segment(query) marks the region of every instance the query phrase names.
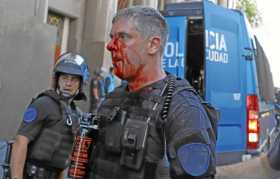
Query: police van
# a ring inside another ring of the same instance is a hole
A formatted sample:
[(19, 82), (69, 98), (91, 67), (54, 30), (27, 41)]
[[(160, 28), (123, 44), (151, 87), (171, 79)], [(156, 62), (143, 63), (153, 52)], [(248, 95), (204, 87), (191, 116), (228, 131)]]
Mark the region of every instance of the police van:
[(269, 134), (274, 125), (273, 86), (272, 76), (270, 71), (268, 62), (263, 49), (257, 39), (250, 31), (250, 26), (243, 13), (237, 10), (224, 8), (213, 3), (207, 0), (190, 2), (167, 4), (163, 13), (167, 21), (169, 28), (169, 38), (163, 55), (162, 65), (165, 70), (182, 78), (186, 78), (205, 100), (209, 102), (219, 110), (221, 114), (218, 125), (218, 138), (216, 150), (217, 154), (217, 163), (222, 165), (241, 161), (264, 150), (269, 142)]

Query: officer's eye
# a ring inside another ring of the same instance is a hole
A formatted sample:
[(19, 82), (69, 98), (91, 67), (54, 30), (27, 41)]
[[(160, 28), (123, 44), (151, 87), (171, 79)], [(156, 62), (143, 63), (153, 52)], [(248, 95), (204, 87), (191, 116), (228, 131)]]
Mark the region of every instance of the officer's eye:
[(113, 39), (113, 35), (110, 33), (109, 35), (110, 39)]
[(119, 33), (118, 36), (120, 39), (125, 41), (126, 40), (130, 39), (131, 37), (129, 34), (125, 33)]
[(59, 77), (63, 80), (67, 80), (68, 77), (66, 75), (62, 75)]
[(75, 83), (76, 83), (80, 81), (80, 77), (75, 76), (74, 78), (73, 76), (71, 80)]

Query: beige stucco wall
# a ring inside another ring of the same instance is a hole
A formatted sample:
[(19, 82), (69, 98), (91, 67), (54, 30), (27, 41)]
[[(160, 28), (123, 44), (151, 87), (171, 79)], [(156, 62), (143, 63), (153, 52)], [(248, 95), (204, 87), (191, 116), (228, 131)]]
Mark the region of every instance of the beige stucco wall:
[(30, 103), (32, 97), (44, 89), (49, 87), (50, 81), (51, 71), (53, 63), (55, 39), (56, 35), (55, 28), (43, 23), (42, 16), (36, 12), (37, 7), (35, 0), (1, 0), (0, 5), (0, 87), (0, 138), (10, 139), (14, 136), (19, 125), (22, 120), (22, 116), (26, 106)]

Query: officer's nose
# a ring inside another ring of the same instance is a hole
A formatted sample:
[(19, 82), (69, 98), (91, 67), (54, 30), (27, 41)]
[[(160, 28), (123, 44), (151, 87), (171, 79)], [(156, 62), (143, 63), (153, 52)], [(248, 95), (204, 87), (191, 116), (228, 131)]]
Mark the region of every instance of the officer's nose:
[(114, 36), (114, 38), (112, 38), (109, 42), (106, 47), (107, 49), (108, 50), (112, 52), (112, 51), (116, 51), (118, 49), (117, 46), (117, 40)]
[(71, 86), (72, 82), (71, 80), (67, 79), (65, 82), (66, 86)]

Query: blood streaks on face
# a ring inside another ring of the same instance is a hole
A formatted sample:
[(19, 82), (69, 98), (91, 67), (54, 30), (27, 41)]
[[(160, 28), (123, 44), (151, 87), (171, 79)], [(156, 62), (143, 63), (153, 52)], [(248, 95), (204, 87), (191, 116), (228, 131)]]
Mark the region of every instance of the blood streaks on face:
[(113, 37), (109, 43), (107, 44), (107, 48), (111, 53), (112, 58), (112, 62), (114, 66), (114, 72), (118, 77), (123, 78), (123, 64), (126, 57), (124, 50), (126, 47), (126, 45), (122, 42), (121, 42), (120, 38), (116, 37)]
[(141, 48), (139, 48), (139, 43), (133, 43), (128, 45), (124, 42), (123, 42), (121, 38), (117, 37), (113, 37), (109, 43), (107, 45), (107, 49), (111, 52), (112, 58), (112, 62), (114, 66), (114, 74), (120, 78), (128, 81), (130, 90), (137, 89), (138, 89), (143, 86), (148, 79), (149, 78), (149, 74), (143, 74), (143, 70), (142, 69), (144, 68), (145, 64), (141, 64), (145, 61), (142, 60), (143, 56), (141, 54)]

